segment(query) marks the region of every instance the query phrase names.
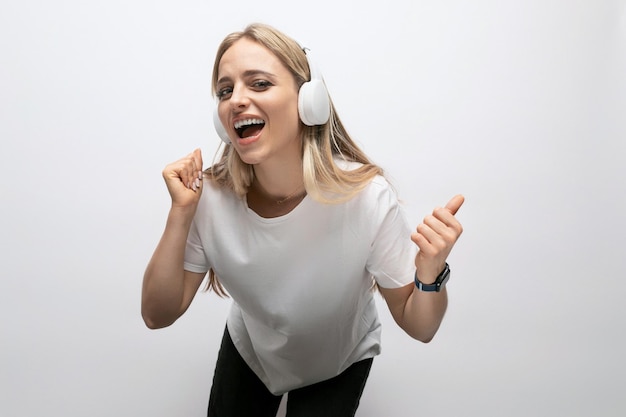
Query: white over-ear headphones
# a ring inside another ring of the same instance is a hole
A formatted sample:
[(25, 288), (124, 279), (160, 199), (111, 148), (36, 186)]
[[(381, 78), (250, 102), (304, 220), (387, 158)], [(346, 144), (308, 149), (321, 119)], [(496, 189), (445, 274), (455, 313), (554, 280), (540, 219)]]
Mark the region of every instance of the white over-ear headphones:
[(330, 99), (321, 74), (310, 57), (310, 52), (305, 48), (304, 50), (311, 75), (311, 80), (305, 83), (300, 87), (298, 99), (298, 110), (301, 121), (308, 126), (324, 125), (330, 117)]
[[(308, 49), (303, 49), (305, 53), (311, 74), (311, 80), (305, 83), (300, 87), (298, 95), (298, 111), (300, 119), (305, 125), (310, 126), (323, 125), (329, 120), (330, 114), (330, 99), (319, 69), (315, 67), (310, 57), (310, 53)], [(230, 139), (226, 131), (219, 118), (216, 106), (213, 113), (213, 120), (216, 131), (221, 139), (226, 143), (230, 143)]]

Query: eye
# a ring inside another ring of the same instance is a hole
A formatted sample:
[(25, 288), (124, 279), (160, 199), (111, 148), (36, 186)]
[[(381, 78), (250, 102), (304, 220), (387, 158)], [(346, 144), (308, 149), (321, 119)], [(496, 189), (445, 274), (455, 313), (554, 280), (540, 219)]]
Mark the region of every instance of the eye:
[(217, 91), (216, 96), (219, 99), (217, 100), (222, 100), (226, 98), (230, 95), (232, 94), (233, 88), (231, 87), (225, 87), (221, 88)]
[(251, 84), (253, 89), (260, 91), (265, 90), (272, 86), (272, 83), (266, 80), (256, 80)]

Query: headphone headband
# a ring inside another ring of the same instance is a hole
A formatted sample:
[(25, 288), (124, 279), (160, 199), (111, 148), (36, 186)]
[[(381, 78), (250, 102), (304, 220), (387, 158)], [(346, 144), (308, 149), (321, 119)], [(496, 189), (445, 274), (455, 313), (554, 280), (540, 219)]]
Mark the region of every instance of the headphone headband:
[(323, 78), (321, 73), (319, 69), (315, 64), (314, 57), (312, 60), (311, 56), (315, 54), (311, 54), (311, 50), (307, 47), (303, 47), (302, 50), (304, 52), (309, 68), (311, 80), (318, 79), (318, 80), (322, 80)]

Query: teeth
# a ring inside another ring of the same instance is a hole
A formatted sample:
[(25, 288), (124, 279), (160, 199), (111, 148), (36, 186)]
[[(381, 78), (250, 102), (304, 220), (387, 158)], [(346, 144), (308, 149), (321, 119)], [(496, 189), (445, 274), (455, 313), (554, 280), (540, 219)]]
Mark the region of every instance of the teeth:
[(234, 128), (237, 129), (242, 128), (240, 127), (256, 124), (262, 124), (265, 122), (261, 119), (244, 119), (246, 120), (241, 120), (234, 123)]

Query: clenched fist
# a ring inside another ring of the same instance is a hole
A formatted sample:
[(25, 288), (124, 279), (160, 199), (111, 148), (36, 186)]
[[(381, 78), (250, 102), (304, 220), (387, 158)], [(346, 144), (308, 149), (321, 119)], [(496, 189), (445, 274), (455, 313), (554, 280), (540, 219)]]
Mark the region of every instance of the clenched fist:
[(201, 195), (203, 174), (202, 171), (202, 157), (200, 148), (196, 150), (184, 157), (166, 166), (162, 173), (172, 200), (172, 206), (183, 207), (190, 207), (197, 204)]

